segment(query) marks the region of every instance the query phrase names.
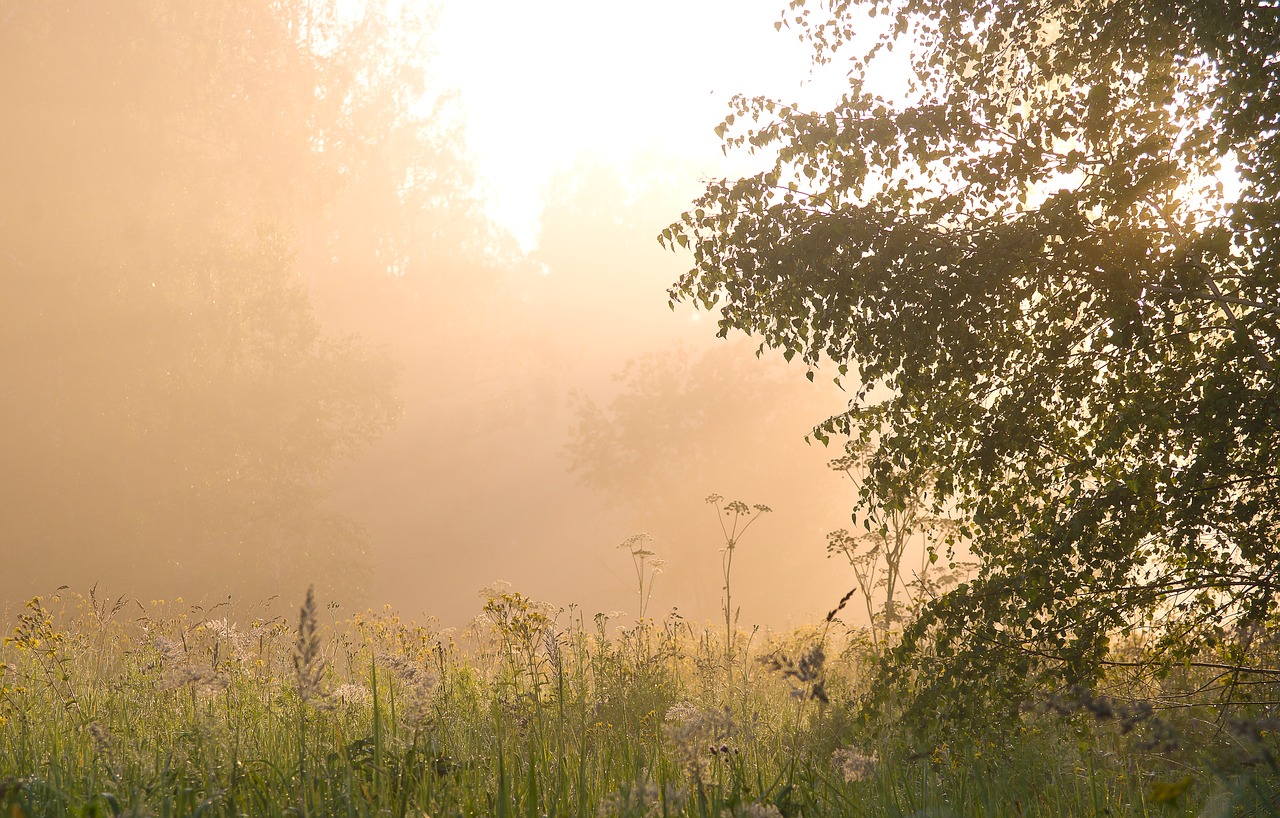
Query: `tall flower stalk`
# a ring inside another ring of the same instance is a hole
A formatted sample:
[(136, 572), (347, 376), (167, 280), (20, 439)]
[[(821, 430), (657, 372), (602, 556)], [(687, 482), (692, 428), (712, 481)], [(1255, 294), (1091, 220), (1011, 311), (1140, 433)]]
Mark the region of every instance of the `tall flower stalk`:
[(643, 620), (652, 594), (654, 580), (666, 564), (666, 560), (658, 558), (647, 546), (653, 539), (651, 535), (646, 533), (636, 533), (628, 538), (617, 547), (628, 550), (632, 558), (637, 581), (638, 602), (639, 608), (638, 620)]
[(734, 554), (739, 541), (751, 525), (763, 514), (772, 511), (768, 506), (761, 504), (749, 506), (744, 502), (736, 500), (725, 503), (722, 495), (712, 494), (706, 498), (706, 502), (716, 507), (718, 520), (725, 545), (721, 549), (724, 600), (723, 604), (726, 632), (726, 662), (732, 668), (735, 630), (734, 626), (737, 618), (737, 612), (732, 608), (731, 591), (731, 574)]

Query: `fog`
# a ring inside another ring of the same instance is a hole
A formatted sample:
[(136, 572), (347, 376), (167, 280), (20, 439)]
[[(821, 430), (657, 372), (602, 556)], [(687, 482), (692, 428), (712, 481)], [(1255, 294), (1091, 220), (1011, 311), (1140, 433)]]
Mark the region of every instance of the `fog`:
[(631, 558), (618, 544), (642, 531), (665, 565), (647, 612), (707, 621), (720, 615), (722, 534), (710, 493), (772, 508), (740, 541), (734, 560), (734, 601), (744, 626), (793, 627), (819, 618), (852, 586), (847, 567), (825, 558), (826, 533), (849, 524), (852, 490), (827, 462), (841, 452), (805, 441), (810, 429), (847, 403), (824, 372), (811, 381), (750, 338), (717, 339), (714, 315), (669, 305), (666, 291), (690, 260), (660, 249), (654, 237), (690, 204), (700, 171), (675, 157), (639, 154), (628, 167), (584, 157), (550, 175), (533, 243), (493, 220), (469, 154), (464, 117), (432, 73), (433, 16), (346, 4), (153, 2), (134, 4), (17, 4), (0, 13), (1, 180), (0, 422), (2, 427), (0, 606), (7, 612), (60, 586), (133, 597), (247, 601), (300, 597), (308, 584), (347, 609), (388, 604), (410, 617), (460, 625), (480, 611), (479, 589), (499, 579), (558, 607), (639, 614)]

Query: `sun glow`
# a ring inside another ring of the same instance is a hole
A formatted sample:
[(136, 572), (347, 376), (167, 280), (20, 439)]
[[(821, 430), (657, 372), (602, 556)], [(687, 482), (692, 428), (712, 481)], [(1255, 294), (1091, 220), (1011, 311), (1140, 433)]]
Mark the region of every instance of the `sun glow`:
[(466, 136), (492, 216), (513, 231), (526, 249), (536, 243), (543, 192), (552, 177), (585, 157), (615, 167), (626, 177), (639, 165), (668, 162), (691, 166), (690, 196), (698, 191), (697, 177), (727, 174), (714, 128), (723, 117), (732, 94), (771, 94), (794, 99), (807, 92), (800, 84), (809, 74), (809, 52), (793, 36), (773, 29), (781, 7), (776, 0), (661, 0), (645, 4), (620, 4), (573, 0), (552, 0), (536, 4), (512, 0), (478, 3), (450, 0), (442, 13), (439, 63), (445, 86), (457, 89), (466, 123)]

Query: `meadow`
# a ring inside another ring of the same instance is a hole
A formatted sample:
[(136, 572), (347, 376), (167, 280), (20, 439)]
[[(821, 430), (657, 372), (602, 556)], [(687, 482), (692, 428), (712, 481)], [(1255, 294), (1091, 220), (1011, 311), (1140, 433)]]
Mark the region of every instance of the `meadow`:
[(1184, 816), (1276, 815), (1279, 788), (1274, 720), (1225, 724), (1209, 706), (1186, 707), (1158, 716), (1092, 693), (1070, 706), (1028, 702), (1015, 723), (954, 725), (934, 731), (895, 724), (891, 704), (871, 704), (877, 656), (862, 630), (833, 623), (795, 633), (726, 632), (722, 625), (557, 610), (499, 584), (482, 592), (483, 614), (459, 631), (403, 621), (391, 610), (347, 615), (311, 595), (286, 615), (267, 604), (242, 610), (78, 595), (67, 590), (26, 604), (0, 647), (0, 805), (4, 816), (578, 816), (728, 818), (732, 816)]

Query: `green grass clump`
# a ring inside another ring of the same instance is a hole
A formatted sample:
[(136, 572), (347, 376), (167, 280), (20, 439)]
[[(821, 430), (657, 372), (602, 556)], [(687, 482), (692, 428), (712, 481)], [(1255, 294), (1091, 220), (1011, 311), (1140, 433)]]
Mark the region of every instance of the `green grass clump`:
[(1207, 762), (1198, 749), (1144, 748), (1123, 724), (1029, 707), (1019, 723), (947, 732), (897, 728), (890, 713), (870, 713), (862, 706), (874, 678), (866, 650), (821, 631), (727, 644), (721, 627), (701, 628), (674, 617), (626, 624), (553, 610), (507, 588), (488, 590), (483, 615), (462, 632), (409, 623), (384, 610), (325, 625), (310, 593), (296, 619), (261, 612), (234, 619), (179, 604), (108, 604), (72, 596), (29, 603), (0, 649), (0, 816), (492, 816), (607, 816), (721, 818), (732, 816), (1146, 816), (1276, 814), (1274, 739), (1263, 724), (1249, 738), (1250, 763)]

